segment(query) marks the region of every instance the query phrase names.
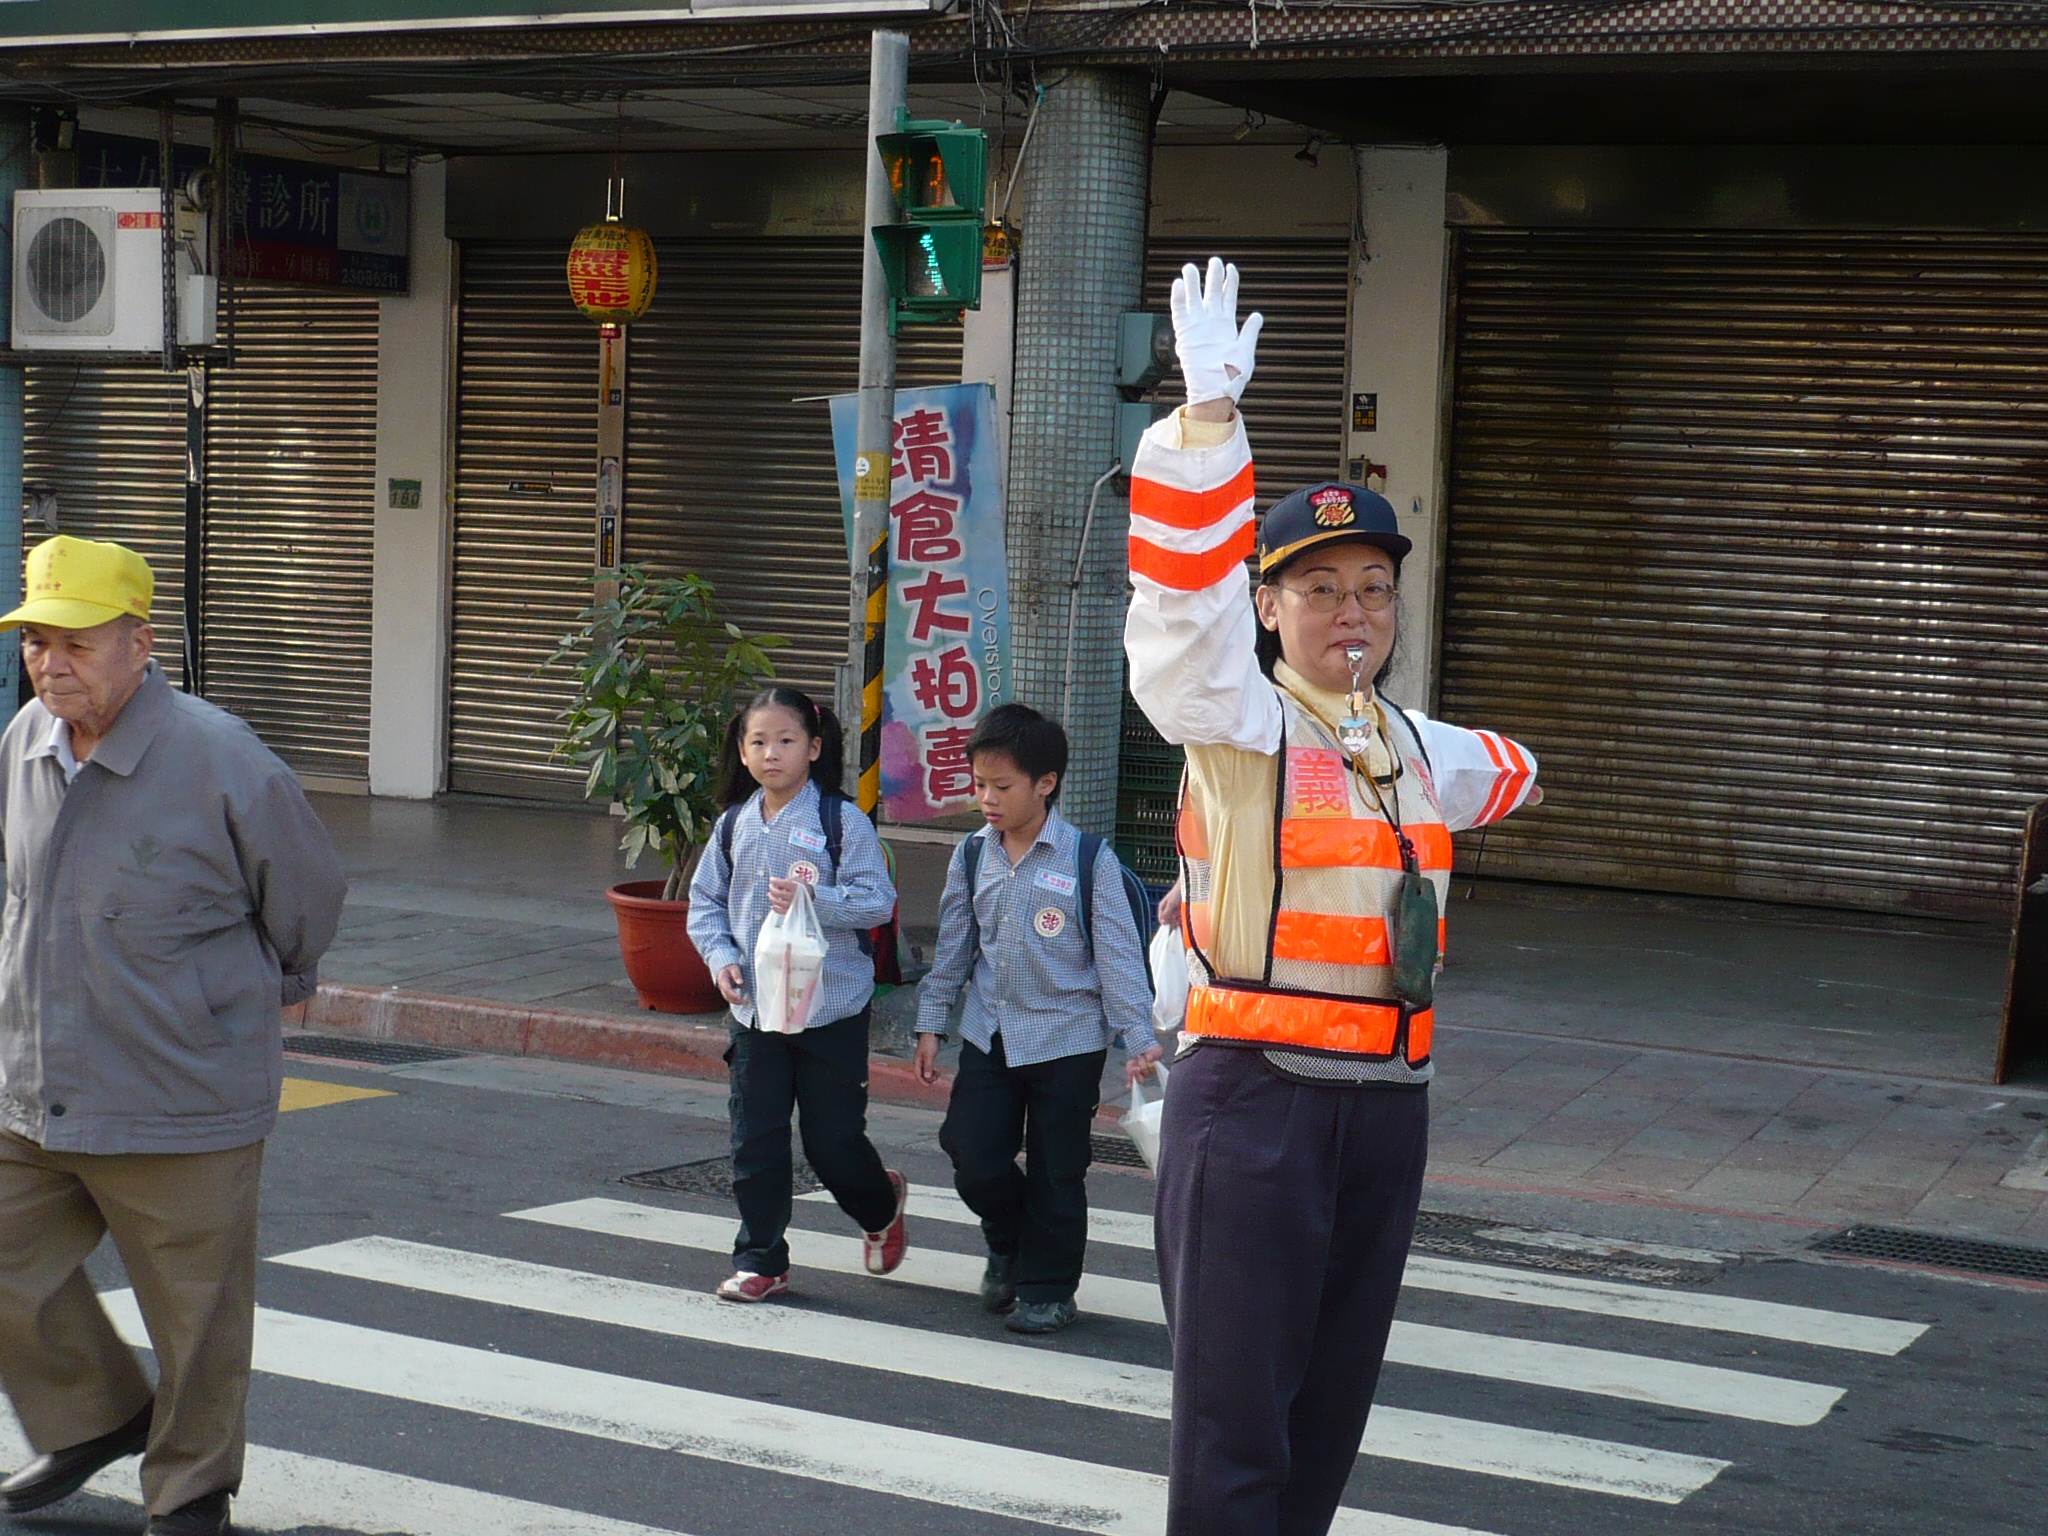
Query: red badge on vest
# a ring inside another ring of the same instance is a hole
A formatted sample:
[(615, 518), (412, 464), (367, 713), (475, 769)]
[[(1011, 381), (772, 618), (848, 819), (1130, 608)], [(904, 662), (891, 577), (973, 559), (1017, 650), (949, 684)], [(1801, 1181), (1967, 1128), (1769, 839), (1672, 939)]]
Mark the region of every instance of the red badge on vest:
[(1286, 753), (1287, 816), (1295, 819), (1349, 817), (1352, 813), (1346, 767), (1342, 756), (1334, 750), (1308, 747), (1288, 747)]

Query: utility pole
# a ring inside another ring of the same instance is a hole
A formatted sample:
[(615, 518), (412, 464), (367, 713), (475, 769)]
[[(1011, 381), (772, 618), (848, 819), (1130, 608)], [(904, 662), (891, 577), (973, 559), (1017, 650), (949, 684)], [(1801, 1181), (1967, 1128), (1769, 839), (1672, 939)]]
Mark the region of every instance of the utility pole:
[(889, 513), (896, 362), (891, 293), (872, 231), (895, 220), (896, 201), (876, 138), (896, 131), (905, 107), (909, 48), (906, 33), (878, 30), (872, 34), (869, 121), (867, 148), (854, 508), (851, 549), (848, 661), (841, 690), (841, 721), (859, 721), (858, 744), (847, 765), (849, 790), (861, 810), (872, 818), (878, 806), (883, 663), (887, 605)]

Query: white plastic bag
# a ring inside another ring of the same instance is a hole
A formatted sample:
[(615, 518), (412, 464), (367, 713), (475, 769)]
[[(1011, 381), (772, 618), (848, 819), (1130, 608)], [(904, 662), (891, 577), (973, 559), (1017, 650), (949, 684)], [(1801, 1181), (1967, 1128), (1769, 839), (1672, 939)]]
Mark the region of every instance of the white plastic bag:
[(1152, 1013), (1154, 1033), (1163, 1037), (1175, 1034), (1181, 1029), (1185, 1016), (1190, 988), (1190, 976), (1183, 939), (1178, 925), (1165, 925), (1156, 930), (1150, 943), (1149, 954), (1155, 992)]
[(761, 930), (755, 947), (756, 1026), (765, 1031), (794, 1034), (805, 1030), (812, 1021), (820, 999), (820, 988), (828, 945), (817, 915), (809, 885), (799, 880), (791, 907), (783, 914), (770, 913)]
[(1157, 1173), (1164, 1097), (1167, 1090), (1168, 1069), (1162, 1060), (1155, 1068), (1156, 1078), (1147, 1096), (1147, 1083), (1143, 1080), (1133, 1081), (1130, 1091), (1130, 1109), (1123, 1118), (1122, 1125), (1150, 1169)]

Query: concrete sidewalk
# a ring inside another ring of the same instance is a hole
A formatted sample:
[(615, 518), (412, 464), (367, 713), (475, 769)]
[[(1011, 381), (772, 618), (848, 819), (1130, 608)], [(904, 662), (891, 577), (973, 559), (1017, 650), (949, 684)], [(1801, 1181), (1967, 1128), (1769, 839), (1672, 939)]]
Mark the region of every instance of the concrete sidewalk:
[[(1472, 893), (1459, 881), (1450, 914), (1452, 959), (1440, 993), (1432, 1204), (1484, 1213), (1491, 1198), (1547, 1194), (1814, 1227), (1874, 1219), (1934, 1230), (2048, 1241), (2048, 1091), (1986, 1088), (2004, 965), (2004, 933), (1989, 926), (1484, 883)], [(325, 989), (303, 1026), (716, 1077), (724, 1041), (721, 1017), (678, 1019), (641, 1012), (623, 975), (603, 887), (627, 876), (616, 851), (618, 823), (586, 810), (319, 797), (353, 883), (342, 934), (324, 966)], [(928, 949), (947, 848), (942, 843), (897, 844), (906, 930)], [(942, 1100), (884, 1054), (874, 1066), (877, 1096), (918, 1103)], [(877, 1036), (884, 1053), (908, 1046), (902, 1034)]]

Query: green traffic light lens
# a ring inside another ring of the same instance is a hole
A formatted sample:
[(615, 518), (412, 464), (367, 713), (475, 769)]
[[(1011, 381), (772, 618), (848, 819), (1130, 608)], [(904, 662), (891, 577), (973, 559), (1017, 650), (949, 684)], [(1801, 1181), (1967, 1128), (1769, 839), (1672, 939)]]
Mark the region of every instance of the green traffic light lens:
[(931, 231), (925, 229), (918, 234), (916, 242), (918, 259), (910, 276), (911, 294), (921, 297), (946, 297), (948, 292), (945, 276), (940, 260), (936, 240)]

